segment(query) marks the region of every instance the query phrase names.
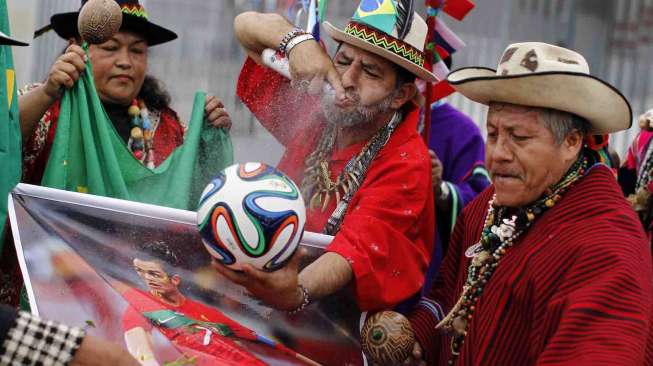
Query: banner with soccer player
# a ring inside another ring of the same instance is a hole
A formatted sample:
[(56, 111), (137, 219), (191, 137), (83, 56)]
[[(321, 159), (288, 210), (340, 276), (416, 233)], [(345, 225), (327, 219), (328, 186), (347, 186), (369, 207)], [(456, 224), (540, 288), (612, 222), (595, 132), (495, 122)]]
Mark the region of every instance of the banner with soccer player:
[[(344, 365), (364, 365), (358, 341), (360, 315), (350, 294), (344, 292), (313, 304), (296, 316), (268, 308), (249, 295), (246, 290), (217, 275), (199, 236), (194, 212), (21, 184), (11, 194), (8, 209), (32, 310), (41, 316), (73, 325), (85, 327), (89, 333), (124, 344), (144, 365)], [(306, 232), (301, 245), (308, 250), (306, 262), (322, 253), (330, 237)]]

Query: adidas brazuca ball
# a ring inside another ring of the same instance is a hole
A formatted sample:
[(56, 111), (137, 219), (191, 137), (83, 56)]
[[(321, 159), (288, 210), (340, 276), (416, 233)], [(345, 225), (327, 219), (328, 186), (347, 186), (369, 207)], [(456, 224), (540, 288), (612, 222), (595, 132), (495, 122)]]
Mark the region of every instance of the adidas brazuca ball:
[(298, 246), (303, 233), (306, 217), (304, 201), (298, 188), (286, 175), (274, 168), (261, 163), (235, 164), (227, 168), (206, 187), (200, 199), (197, 215), (198, 227), (205, 247), (213, 257), (231, 269), (240, 270), (245, 262), (265, 271), (273, 271), (280, 268), (291, 258)]

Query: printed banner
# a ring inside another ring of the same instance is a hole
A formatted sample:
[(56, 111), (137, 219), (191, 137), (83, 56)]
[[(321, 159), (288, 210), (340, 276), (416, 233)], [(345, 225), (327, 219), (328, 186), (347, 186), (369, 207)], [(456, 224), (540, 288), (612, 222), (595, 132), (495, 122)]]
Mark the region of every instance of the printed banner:
[[(210, 265), (210, 256), (204, 248), (196, 228), (194, 212), (21, 184), (9, 196), (9, 213), (17, 251), (33, 312), (47, 318), (86, 328), (89, 333), (123, 344), (139, 359), (149, 365), (364, 365), (359, 340), (360, 314), (350, 293), (343, 292), (311, 305), (302, 313), (291, 316), (263, 305), (243, 288), (220, 277)], [(305, 232), (302, 246), (308, 249), (307, 263), (321, 254), (332, 237)]]

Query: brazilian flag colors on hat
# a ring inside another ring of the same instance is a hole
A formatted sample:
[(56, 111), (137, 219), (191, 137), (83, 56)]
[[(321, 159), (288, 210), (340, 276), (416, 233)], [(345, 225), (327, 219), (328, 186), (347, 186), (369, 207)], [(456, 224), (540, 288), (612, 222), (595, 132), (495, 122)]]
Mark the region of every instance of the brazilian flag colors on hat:
[(324, 23), (327, 33), (336, 41), (346, 43), (378, 55), (394, 63), (426, 81), (432, 82), (438, 79), (425, 66), (426, 58), (424, 50), (428, 29), (426, 22), (413, 10), (413, 0), (363, 0), (344, 30), (340, 30), (328, 22)]

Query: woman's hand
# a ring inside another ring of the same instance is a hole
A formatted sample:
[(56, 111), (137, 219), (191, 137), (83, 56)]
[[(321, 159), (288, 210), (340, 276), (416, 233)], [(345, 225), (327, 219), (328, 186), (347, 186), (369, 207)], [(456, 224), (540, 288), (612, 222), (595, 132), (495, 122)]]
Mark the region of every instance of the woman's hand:
[(207, 95), (205, 105), (205, 117), (210, 125), (216, 128), (224, 128), (228, 130), (232, 127), (232, 122), (230, 117), (226, 110), (222, 101), (215, 96)]
[(80, 77), (81, 73), (86, 69), (86, 64), (87, 57), (84, 50), (77, 45), (73, 44), (68, 47), (63, 55), (60, 56), (51, 67), (47, 80), (43, 86), (43, 90), (47, 96), (55, 100), (61, 97), (64, 88), (69, 89), (73, 87), (75, 83)]

